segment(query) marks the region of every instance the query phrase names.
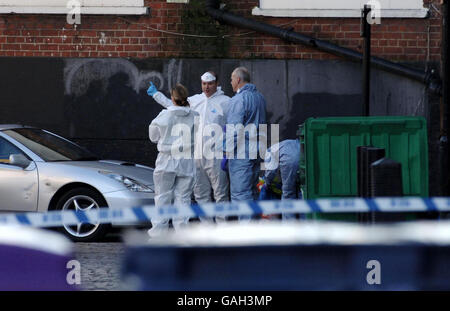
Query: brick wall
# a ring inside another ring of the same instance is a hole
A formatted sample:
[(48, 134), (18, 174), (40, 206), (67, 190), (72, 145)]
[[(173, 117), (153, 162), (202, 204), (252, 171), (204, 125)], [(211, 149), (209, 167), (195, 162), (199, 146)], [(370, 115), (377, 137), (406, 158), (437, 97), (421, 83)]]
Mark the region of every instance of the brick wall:
[[(102, 16), (82, 15), (81, 25), (75, 27), (66, 23), (66, 15), (0, 15), (0, 56), (65, 57), (123, 57), (146, 58), (188, 57), (263, 58), (306, 59), (327, 59), (335, 57), (300, 45), (286, 43), (280, 39), (237, 28), (215, 23), (202, 10), (204, 5), (202, 0), (191, 0), (189, 4), (166, 3), (166, 1), (146, 0), (146, 5), (151, 8), (150, 16)], [(378, 56), (400, 61), (440, 61), (441, 20), (439, 13), (432, 9), (429, 19), (382, 19), (382, 24), (373, 27), (373, 53)], [(251, 9), (259, 4), (257, 0), (226, 0), (227, 7), (231, 12), (275, 25), (292, 28), (296, 31), (357, 50), (361, 51), (360, 24), (359, 19), (341, 18), (284, 18), (256, 17), (251, 15)], [(424, 0), (426, 7), (432, 1), (439, 10), (439, 0)], [(174, 35), (166, 32), (189, 34), (194, 36), (184, 36)]]

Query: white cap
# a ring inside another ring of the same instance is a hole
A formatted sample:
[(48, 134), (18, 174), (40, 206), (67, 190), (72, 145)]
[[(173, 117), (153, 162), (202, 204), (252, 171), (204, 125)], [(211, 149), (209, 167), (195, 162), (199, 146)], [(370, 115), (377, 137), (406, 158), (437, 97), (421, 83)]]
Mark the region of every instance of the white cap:
[(209, 72), (204, 73), (201, 77), (201, 80), (204, 82), (211, 82), (216, 80), (216, 77)]

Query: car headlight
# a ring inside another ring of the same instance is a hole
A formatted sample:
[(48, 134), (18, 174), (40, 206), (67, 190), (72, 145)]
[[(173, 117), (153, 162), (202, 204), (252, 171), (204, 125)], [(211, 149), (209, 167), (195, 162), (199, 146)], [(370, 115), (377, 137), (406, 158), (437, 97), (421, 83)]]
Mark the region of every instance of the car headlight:
[(131, 191), (136, 192), (154, 192), (154, 190), (148, 186), (145, 185), (129, 177), (128, 177), (121, 175), (112, 173), (110, 172), (100, 171), (98, 172), (109, 177), (121, 183), (127, 188)]

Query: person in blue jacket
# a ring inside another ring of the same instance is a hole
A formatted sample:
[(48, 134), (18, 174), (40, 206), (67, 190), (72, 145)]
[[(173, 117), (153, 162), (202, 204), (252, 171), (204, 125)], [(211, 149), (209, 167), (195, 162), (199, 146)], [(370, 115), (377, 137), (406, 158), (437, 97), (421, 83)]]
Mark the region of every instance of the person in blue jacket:
[[(267, 149), (264, 162), (265, 166), (264, 182), (264, 186), (266, 189), (270, 189), (272, 183), (277, 175), (278, 171), (280, 172), (282, 186), (281, 187), (282, 193), (281, 198), (282, 200), (293, 199), (297, 199), (298, 190), (297, 189), (298, 174), (300, 155), (300, 144), (299, 140), (283, 140)], [(295, 218), (295, 214), (282, 214), (282, 219), (290, 219)]]
[(279, 143), (272, 146), (267, 150), (264, 162), (265, 162), (265, 183), (268, 187), (271, 184), (279, 169), (281, 177), (282, 187), (282, 199), (297, 199), (297, 184), (300, 154), (300, 142), (297, 140), (284, 140)]
[[(231, 79), (231, 83), (233, 90), (237, 94), (230, 100), (230, 109), (227, 116), (227, 137), (230, 125), (241, 125), (245, 127), (253, 124), (257, 130), (252, 133), (245, 133), (244, 143), (238, 139), (235, 131), (233, 149), (231, 151), (229, 145), (225, 142), (226, 153), (229, 155), (228, 166), (230, 182), (230, 187), (231, 201), (252, 201), (258, 199), (258, 193), (256, 187), (258, 180), (261, 160), (258, 157), (258, 152), (249, 152), (250, 148), (254, 151), (258, 148), (257, 144), (259, 132), (258, 131), (260, 124), (266, 124), (266, 102), (263, 95), (257, 90), (255, 85), (251, 84), (249, 71), (244, 67), (238, 67), (232, 72)], [(245, 153), (241, 152), (245, 146)], [(234, 155), (230, 157), (230, 152)]]

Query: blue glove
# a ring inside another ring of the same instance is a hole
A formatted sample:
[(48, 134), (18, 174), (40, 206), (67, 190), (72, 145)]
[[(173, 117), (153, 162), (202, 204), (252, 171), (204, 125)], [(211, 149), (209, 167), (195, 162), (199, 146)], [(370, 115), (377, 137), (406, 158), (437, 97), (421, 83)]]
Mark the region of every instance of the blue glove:
[(228, 160), (227, 158), (223, 158), (221, 162), (221, 169), (226, 172), (228, 171)]
[(147, 94), (150, 96), (152, 96), (158, 92), (158, 91), (155, 85), (151, 82), (150, 81), (150, 85), (148, 89), (147, 90)]

